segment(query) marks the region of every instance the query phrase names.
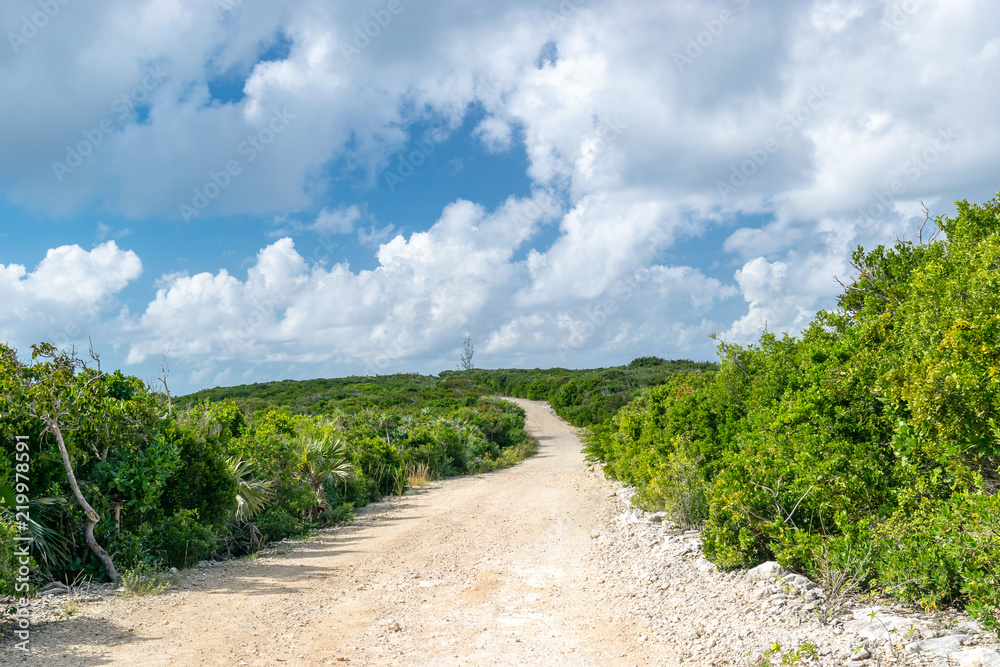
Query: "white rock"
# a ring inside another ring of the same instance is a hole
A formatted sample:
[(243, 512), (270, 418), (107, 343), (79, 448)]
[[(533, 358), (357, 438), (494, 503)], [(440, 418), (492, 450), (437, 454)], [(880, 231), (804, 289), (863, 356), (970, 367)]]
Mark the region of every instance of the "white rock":
[[(902, 617), (888, 615), (882, 607), (869, 607), (855, 610), (853, 614), (853, 620), (847, 621), (844, 625), (844, 630), (858, 635), (863, 638), (884, 643), (891, 638), (895, 644), (911, 639), (916, 639), (930, 628), (926, 623), (914, 618)], [(874, 611), (875, 619), (871, 618)]]
[(791, 584), (800, 590), (805, 591), (814, 588), (815, 584), (806, 577), (796, 574), (790, 574), (781, 579)]
[(776, 562), (770, 561), (762, 564), (750, 570), (746, 573), (746, 577), (751, 581), (763, 581), (771, 579), (776, 579), (782, 576), (784, 569)]
[(695, 566), (698, 571), (707, 573), (716, 571), (716, 566), (712, 563), (704, 558), (700, 558), (695, 564)]
[(849, 659), (853, 661), (861, 661), (866, 660), (871, 657), (871, 653), (866, 647), (862, 647), (862, 648), (852, 654)]
[(1000, 667), (1000, 652), (979, 647), (958, 651), (950, 655), (950, 658), (955, 661), (962, 667)]
[(923, 640), (907, 646), (906, 649), (911, 652), (918, 653), (929, 653), (940, 656), (946, 657), (962, 647), (962, 642), (969, 636), (964, 634), (953, 634), (937, 638)]
[(57, 581), (52, 581), (45, 585), (38, 594), (40, 597), (45, 596), (64, 595), (69, 592), (69, 588), (64, 583)]

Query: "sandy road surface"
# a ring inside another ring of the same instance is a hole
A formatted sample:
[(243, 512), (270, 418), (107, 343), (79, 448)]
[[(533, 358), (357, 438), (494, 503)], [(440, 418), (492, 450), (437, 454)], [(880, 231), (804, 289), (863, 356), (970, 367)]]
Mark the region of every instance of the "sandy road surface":
[(541, 441), (540, 453), (517, 467), (496, 473), (450, 480), (374, 506), (354, 523), (325, 532), (284, 555), (196, 569), (175, 594), (83, 605), (69, 620), (43, 625), (31, 636), (35, 655), (24, 660), (5, 648), (1, 659), (8, 664), (55, 665), (645, 665), (656, 664), (655, 646), (635, 641), (637, 630), (623, 627), (612, 611), (596, 603), (599, 587), (611, 585), (593, 557), (594, 538), (611, 513), (611, 486), (586, 466), (574, 431), (539, 402), (518, 401), (528, 412), (528, 430)]

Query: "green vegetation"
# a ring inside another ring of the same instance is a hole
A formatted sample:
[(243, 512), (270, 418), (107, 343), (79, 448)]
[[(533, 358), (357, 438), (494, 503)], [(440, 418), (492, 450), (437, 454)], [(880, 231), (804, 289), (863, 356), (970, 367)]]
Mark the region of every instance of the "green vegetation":
[[(519, 407), (489, 395), (545, 399), (571, 424), (588, 427), (587, 456), (604, 463), (606, 474), (637, 487), (637, 502), (649, 509), (667, 509), (683, 524), (702, 527), (706, 555), (723, 568), (751, 566), (770, 557), (823, 583), (832, 601), (864, 588), (932, 608), (959, 603), (993, 629), (1000, 623), (1000, 198), (983, 205), (958, 204), (958, 217), (937, 219), (943, 239), (854, 252), (855, 277), (844, 288), (835, 311), (820, 313), (798, 337), (765, 333), (754, 345), (719, 344), (720, 365), (642, 357), (625, 366), (592, 370), (475, 370), (469, 340), (463, 369), (434, 377), (410, 375), (279, 382), (206, 390), (174, 401), (176, 411), (142, 382), (39, 344), (28, 361), (0, 345), (0, 594), (12, 592), (16, 530), (32, 535), (32, 571), (67, 580), (90, 574), (117, 578), (117, 563), (140, 588), (146, 574), (221, 554), (252, 554), (266, 544), (350, 517), (353, 508), (435, 478), (495, 470), (515, 463), (534, 451)], [(30, 522), (16, 526), (12, 508), (23, 503), (14, 473), (30, 470)], [(801, 661), (812, 649), (806, 645), (782, 656), (789, 665)], [(29, 466), (15, 447), (14, 435), (27, 436)]]
[[(34, 346), (29, 360), (3, 345), (0, 352), (0, 596), (16, 593), (15, 538), (21, 533), (33, 536), (30, 567), (34, 583), (52, 578), (70, 582), (86, 576), (122, 579), (128, 588), (143, 592), (159, 590), (165, 580), (159, 573), (170, 567), (187, 567), (205, 558), (251, 554), (269, 543), (350, 518), (354, 509), (390, 494), (402, 494), (412, 477), (421, 483), (446, 476), (485, 472), (513, 465), (535, 451), (524, 431), (524, 410), (511, 403), (492, 399), (466, 379), (443, 379), (413, 375), (276, 383), (212, 390), (170, 401), (134, 377), (102, 371), (97, 355), (87, 362), (46, 344)], [(18, 526), (14, 510), (28, 500), (31, 522)]]
[(716, 364), (708, 362), (695, 362), (687, 360), (668, 361), (655, 357), (643, 357), (634, 360), (626, 366), (590, 370), (538, 369), (477, 370), (470, 373), (441, 373), (442, 377), (462, 378), (497, 395), (548, 401), (562, 418), (576, 426), (592, 426), (604, 423), (621, 408), (647, 388), (663, 384), (679, 373), (709, 373), (718, 368)]
[(845, 287), (835, 311), (820, 313), (798, 338), (765, 333), (755, 345), (720, 344), (721, 365), (717, 373), (679, 375), (644, 393), (591, 432), (588, 455), (606, 462), (606, 474), (637, 486), (639, 502), (652, 509), (668, 508), (687, 524), (703, 524), (705, 555), (722, 567), (750, 566), (770, 558), (817, 578), (871, 589), (931, 608), (958, 603), (996, 629), (1000, 619), (1000, 368), (1000, 199), (981, 206), (959, 201), (957, 217), (935, 221), (945, 237), (927, 244), (906, 242), (853, 254), (856, 277)]

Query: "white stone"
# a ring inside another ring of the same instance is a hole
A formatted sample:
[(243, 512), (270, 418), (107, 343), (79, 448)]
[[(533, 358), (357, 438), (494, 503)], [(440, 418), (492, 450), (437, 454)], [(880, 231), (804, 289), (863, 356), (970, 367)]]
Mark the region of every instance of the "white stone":
[(865, 647), (863, 647), (857, 651), (850, 656), (850, 660), (855, 661), (861, 661), (866, 660), (871, 657), (871, 652)]
[(695, 564), (695, 566), (698, 571), (707, 573), (716, 571), (716, 566), (712, 563), (704, 558), (700, 558)]
[(964, 634), (954, 634), (936, 638), (923, 640), (915, 643), (911, 650), (911, 646), (907, 646), (907, 650), (918, 653), (929, 653), (945, 657), (961, 648), (963, 641), (969, 636)]
[(780, 578), (785, 571), (776, 561), (768, 561), (750, 570), (745, 574), (750, 581), (761, 581)]
[(975, 648), (967, 649), (951, 654), (950, 658), (955, 661), (962, 667), (1000, 667), (1000, 652), (979, 647)]

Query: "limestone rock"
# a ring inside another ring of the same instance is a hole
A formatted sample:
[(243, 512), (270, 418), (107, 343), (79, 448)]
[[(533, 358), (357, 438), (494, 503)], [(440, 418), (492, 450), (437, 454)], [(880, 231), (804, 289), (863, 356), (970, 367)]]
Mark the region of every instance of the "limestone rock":
[(951, 659), (957, 662), (960, 667), (1000, 667), (1000, 652), (979, 647), (958, 651), (950, 655)]
[(784, 572), (783, 568), (775, 561), (768, 561), (748, 571), (746, 574), (747, 579), (751, 581), (764, 581), (781, 577)]

